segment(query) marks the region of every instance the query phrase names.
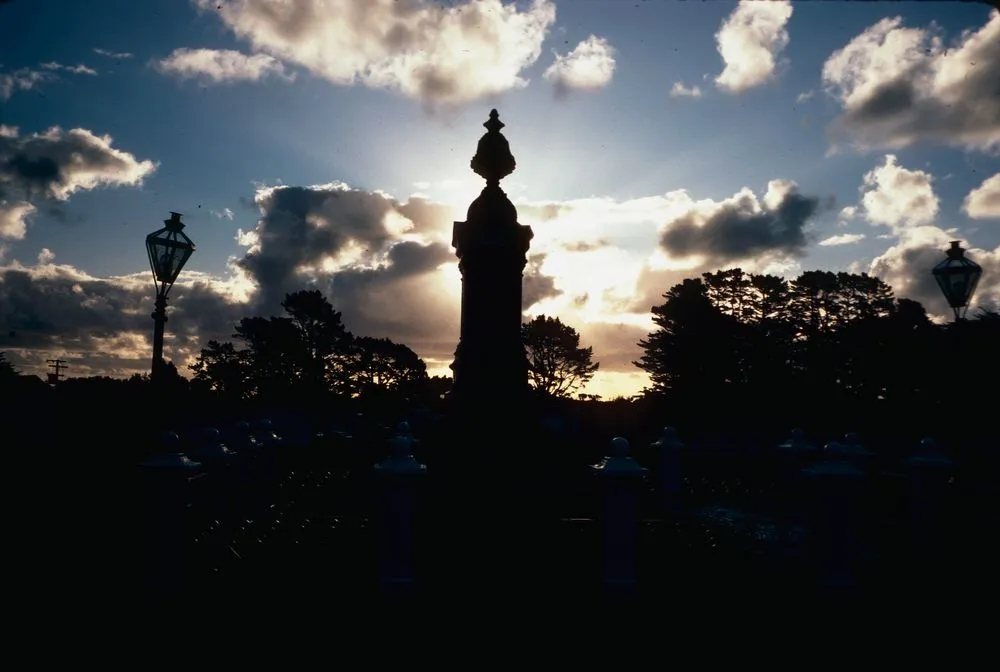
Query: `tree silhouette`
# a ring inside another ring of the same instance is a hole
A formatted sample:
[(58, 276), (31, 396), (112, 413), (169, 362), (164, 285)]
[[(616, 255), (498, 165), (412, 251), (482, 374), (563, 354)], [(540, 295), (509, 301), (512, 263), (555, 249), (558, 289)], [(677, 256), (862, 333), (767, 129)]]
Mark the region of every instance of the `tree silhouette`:
[(639, 343), (645, 354), (634, 364), (649, 374), (652, 382), (651, 393), (677, 398), (686, 397), (690, 399), (712, 397), (718, 402), (727, 382), (740, 373), (740, 352), (732, 347), (734, 340), (738, 338), (739, 322), (733, 315), (727, 315), (712, 302), (707, 286), (701, 279), (688, 279), (664, 293), (665, 303), (652, 308), (653, 322), (659, 328)]
[(226, 399), (237, 400), (248, 397), (250, 384), (249, 377), (250, 369), (246, 352), (237, 350), (231, 341), (222, 343), (211, 339), (202, 350), (196, 362), (190, 367), (194, 374), (192, 381), (193, 388), (213, 391)]
[(0, 351), (0, 379), (5, 380), (9, 380), (15, 378), (19, 375), (17, 370), (15, 368), (6, 358), (6, 353)]
[(529, 364), (529, 381), (534, 389), (546, 396), (569, 397), (574, 391), (588, 382), (599, 368), (599, 363), (592, 362), (593, 347), (580, 347), (580, 338), (578, 332), (558, 319), (540, 315), (522, 325), (521, 334)]
[(644, 354), (635, 364), (650, 374), (653, 395), (661, 396), (690, 417), (708, 407), (725, 410), (728, 418), (757, 424), (765, 417), (799, 422), (808, 417), (829, 422), (832, 407), (842, 414), (882, 422), (878, 417), (942, 407), (941, 390), (946, 384), (941, 367), (930, 371), (919, 365), (932, 360), (948, 348), (980, 351), (990, 313), (960, 328), (934, 326), (919, 302), (894, 298), (892, 289), (881, 280), (864, 274), (806, 271), (790, 282), (776, 276), (756, 275), (733, 269), (687, 280), (664, 293), (664, 303), (651, 309), (657, 329), (639, 344)]
[(254, 399), (266, 402), (319, 402), (330, 394), (343, 399), (360, 396), (389, 395), (405, 398), (427, 394), (428, 379), (425, 362), (408, 347), (385, 338), (355, 337), (343, 325), (340, 314), (318, 290), (305, 290), (286, 295), (282, 303), (286, 317), (245, 317), (236, 325), (234, 337), (243, 347), (227, 342), (210, 341), (190, 368), (194, 371), (193, 385), (195, 389), (228, 400)]
[(413, 350), (408, 347), (385, 338), (359, 337), (353, 340), (351, 361), (349, 368), (355, 393), (361, 396), (383, 393), (393, 393), (408, 396), (421, 393), (428, 380), (426, 365)]

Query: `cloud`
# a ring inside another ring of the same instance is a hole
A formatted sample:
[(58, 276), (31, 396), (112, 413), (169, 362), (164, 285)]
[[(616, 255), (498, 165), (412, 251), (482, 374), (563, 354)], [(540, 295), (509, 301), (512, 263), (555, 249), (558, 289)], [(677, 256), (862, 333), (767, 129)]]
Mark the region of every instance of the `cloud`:
[[(55, 254), (43, 248), (35, 265), (26, 266), (14, 261), (0, 267), (0, 345), (18, 366), (27, 372), (44, 373), (46, 359), (58, 357), (69, 361), (71, 376), (104, 375), (126, 376), (137, 371), (148, 371), (151, 349), (152, 322), (149, 316), (153, 300), (153, 290), (148, 271), (123, 277), (97, 278), (71, 266), (54, 264)], [(240, 285), (238, 278), (222, 281), (200, 274), (184, 271), (174, 286), (170, 300), (169, 325), (165, 345), (165, 356), (179, 363), (187, 362), (209, 338), (228, 338), (244, 307), (239, 303)]]
[(884, 162), (864, 175), (861, 190), (861, 204), (866, 218), (871, 224), (888, 226), (896, 233), (907, 227), (929, 225), (939, 212), (939, 200), (933, 190), (931, 174), (924, 171), (907, 169), (898, 165), (896, 155), (885, 155)]
[(24, 201), (8, 201), (0, 199), (0, 239), (12, 239), (19, 240), (25, 237), (27, 229), (27, 219), (37, 211), (34, 205)]
[[(886, 155), (884, 163), (864, 175), (861, 190), (861, 208), (866, 219), (874, 225), (887, 226), (891, 234), (875, 236), (879, 239), (894, 239), (895, 243), (872, 261), (868, 270), (873, 275), (881, 278), (893, 287), (897, 295), (919, 301), (938, 319), (945, 319), (946, 305), (931, 271), (945, 256), (944, 252), (958, 236), (956, 230), (945, 230), (932, 224), (939, 210), (939, 200), (933, 189), (933, 177), (929, 172), (907, 169), (897, 165), (895, 155)], [(971, 247), (967, 256), (983, 266), (983, 274), (972, 305), (988, 305), (1000, 300), (1000, 245), (992, 251)]]
[(520, 73), (538, 60), (544, 39), (555, 20), (556, 10), (552, 0), (534, 0), (528, 6), (491, 0), (471, 0), (444, 5), (406, 0), (300, 0), (294, 3), (280, 3), (269, 0), (195, 0), (200, 9), (212, 12), (238, 37), (249, 42), (254, 50), (299, 66), (338, 85), (363, 84), (370, 87), (391, 89), (431, 106), (460, 104), (526, 86)]
[(981, 185), (970, 192), (964, 200), (962, 210), (970, 217), (974, 219), (1000, 219), (1000, 172), (983, 181)]
[[(247, 248), (243, 257), (234, 261), (256, 288), (253, 309), (265, 312), (276, 311), (284, 294), (307, 286), (320, 289), (343, 314), (345, 323), (354, 333), (390, 338), (406, 343), (427, 359), (450, 359), (457, 341), (461, 284), (454, 252), (450, 246), (450, 228), (457, 215), (450, 207), (417, 196), (401, 202), (386, 194), (355, 189), (339, 182), (308, 187), (259, 187), (255, 201), (261, 215), (253, 231), (239, 233), (239, 242)], [(524, 272), (525, 307), (556, 292), (551, 279), (540, 268), (545, 255), (532, 255)]]
[(678, 81), (673, 84), (669, 94), (673, 98), (683, 97), (696, 98), (701, 98), (702, 92), (698, 86), (686, 87), (682, 82)]
[(804, 229), (821, 207), (820, 198), (800, 195), (794, 182), (787, 180), (771, 180), (762, 202), (747, 187), (719, 204), (710, 201), (692, 205), (688, 210), (665, 224), (660, 241), (661, 246), (672, 258), (699, 257), (716, 265), (758, 256), (783, 257), (803, 255), (808, 241)]
[(45, 81), (50, 81), (58, 78), (49, 72), (34, 70), (30, 68), (22, 68), (7, 74), (0, 73), (0, 102), (10, 99), (15, 91), (28, 91), (36, 88)]
[(232, 220), (234, 219), (234, 214), (232, 210), (228, 208), (224, 208), (220, 211), (210, 210), (210, 214), (215, 217), (219, 219)]
[(842, 105), (842, 113), (829, 129), (833, 140), (850, 140), (859, 149), (899, 149), (922, 141), (993, 152), (1000, 151), (1000, 79), (995, 75), (1000, 69), (1000, 12), (992, 11), (986, 24), (978, 29), (965, 31), (950, 48), (946, 47), (935, 25), (925, 29), (904, 27), (901, 16), (886, 18), (871, 26), (829, 57), (822, 69), (822, 79), (827, 92)]
[(294, 73), (286, 73), (283, 64), (276, 59), (266, 54), (247, 55), (233, 50), (201, 49), (177, 48), (166, 58), (153, 62), (153, 67), (162, 73), (177, 76), (182, 79), (197, 79), (210, 83), (229, 83), (242, 81), (257, 82), (271, 75), (290, 81), (295, 79)]
[(98, 48), (93, 48), (94, 53), (119, 60), (121, 60), (133, 58), (133, 54), (128, 52), (115, 52)]
[(606, 39), (592, 35), (582, 41), (569, 53), (563, 56), (554, 51), (555, 61), (543, 72), (543, 78), (553, 83), (558, 94), (574, 90), (594, 90), (606, 87), (611, 81), (616, 65), (614, 50)]
[[(893, 287), (897, 295), (919, 301), (923, 304), (929, 313), (941, 319), (947, 319), (951, 312), (931, 272), (934, 266), (945, 259), (945, 251), (955, 237), (936, 227), (922, 226), (907, 231), (898, 242), (872, 261), (870, 269), (871, 274), (881, 278)], [(980, 265), (983, 271), (977, 290), (972, 299), (970, 313), (978, 306), (987, 306), (1000, 303), (1000, 245), (992, 251), (971, 247), (966, 256)]]
[(542, 268), (547, 254), (542, 253), (529, 256), (525, 268), (522, 286), (522, 310), (526, 310), (546, 299), (552, 298), (560, 295), (563, 291), (556, 287), (554, 277), (544, 274)]
[(21, 137), (16, 128), (0, 126), (0, 236), (22, 239), (25, 234), (25, 218), (33, 213), (37, 202), (67, 201), (74, 192), (92, 190), (100, 187), (137, 186), (156, 169), (156, 164), (148, 160), (139, 160), (134, 155), (114, 147), (111, 135), (97, 136), (90, 130), (77, 128), (66, 131), (58, 127), (53, 127), (44, 132)]
[(92, 76), (97, 76), (99, 72), (85, 65), (81, 64), (73, 66), (69, 66), (55, 62), (47, 62), (40, 64), (40, 67), (52, 71), (62, 71), (69, 72), (73, 74), (80, 74)]
[(810, 91), (803, 92), (797, 95), (796, 99), (796, 103), (801, 103), (805, 102), (809, 100), (813, 97), (815, 92), (812, 90), (808, 90)]
[(68, 66), (54, 61), (39, 64), (39, 69), (26, 67), (15, 70), (8, 74), (0, 72), (0, 102), (10, 99), (15, 92), (35, 90), (39, 88), (42, 83), (60, 80), (56, 72), (67, 72), (73, 74), (95, 76), (99, 73), (92, 68), (82, 64)]
[(786, 25), (792, 14), (792, 4), (787, 0), (776, 0), (768, 2), (751, 2), (743, 0), (725, 20), (716, 36), (717, 48), (725, 65), (723, 71), (714, 79), (717, 87), (729, 93), (739, 93), (761, 85), (773, 79), (780, 64), (777, 58), (790, 41)]
[(866, 238), (866, 234), (839, 234), (821, 240), (818, 244), (821, 246), (839, 246), (857, 243)]

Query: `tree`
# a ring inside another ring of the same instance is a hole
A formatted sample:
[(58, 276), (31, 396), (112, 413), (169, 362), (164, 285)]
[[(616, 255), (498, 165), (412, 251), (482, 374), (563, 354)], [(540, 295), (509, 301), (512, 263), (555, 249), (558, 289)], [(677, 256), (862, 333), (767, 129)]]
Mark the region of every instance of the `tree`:
[(6, 353), (0, 351), (0, 380), (7, 381), (15, 379), (19, 374), (15, 368), (6, 358)]
[(633, 364), (650, 374), (653, 394), (668, 394), (676, 399), (684, 397), (690, 400), (710, 398), (718, 399), (726, 386), (739, 372), (739, 353), (731, 346), (738, 337), (739, 323), (734, 316), (723, 313), (711, 300), (707, 287), (701, 279), (688, 279), (664, 293), (665, 303), (652, 308), (653, 322), (658, 328), (638, 344), (645, 354)]
[(360, 395), (369, 395), (382, 392), (407, 396), (423, 392), (428, 380), (426, 365), (420, 357), (407, 346), (393, 342), (387, 338), (359, 337), (354, 339), (352, 346), (353, 357), (349, 368), (351, 373), (355, 392)]
[(577, 389), (585, 385), (599, 368), (599, 363), (592, 362), (593, 347), (581, 347), (579, 334), (575, 329), (555, 318), (540, 315), (522, 325), (521, 334), (528, 360), (530, 384), (545, 396), (568, 397)]
[(237, 350), (232, 342), (221, 343), (211, 339), (190, 368), (194, 373), (192, 383), (195, 388), (210, 390), (230, 399), (239, 400), (248, 396), (248, 392), (250, 372), (246, 352)]
[(303, 291), (287, 294), (282, 305), (298, 332), (301, 358), (298, 362), (301, 378), (313, 390), (318, 390), (343, 387), (347, 377), (345, 364), (351, 348), (352, 336), (342, 323), (342, 314), (334, 309), (319, 290)]

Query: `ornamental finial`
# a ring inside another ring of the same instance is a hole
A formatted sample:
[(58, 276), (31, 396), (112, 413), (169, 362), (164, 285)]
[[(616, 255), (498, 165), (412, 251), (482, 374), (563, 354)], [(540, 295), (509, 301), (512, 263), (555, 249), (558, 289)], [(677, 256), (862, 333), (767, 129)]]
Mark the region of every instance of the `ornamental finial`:
[(487, 129), (487, 133), (482, 136), (477, 147), (477, 151), (470, 164), (473, 171), (485, 179), (488, 186), (498, 186), (500, 180), (512, 173), (516, 166), (516, 162), (510, 151), (508, 140), (499, 132), (506, 125), (499, 120), (497, 109), (492, 109), (488, 120), (482, 125)]
[(181, 213), (171, 212), (171, 218), (168, 220), (164, 220), (166, 230), (178, 232), (184, 229), (184, 225), (181, 221)]

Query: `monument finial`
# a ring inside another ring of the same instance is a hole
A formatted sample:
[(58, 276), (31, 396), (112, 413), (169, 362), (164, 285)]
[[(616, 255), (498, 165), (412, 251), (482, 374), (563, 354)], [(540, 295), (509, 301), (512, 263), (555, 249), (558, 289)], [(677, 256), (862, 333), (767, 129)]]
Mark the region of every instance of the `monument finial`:
[(508, 141), (499, 131), (506, 125), (499, 119), (498, 110), (494, 109), (490, 111), (489, 119), (482, 125), (487, 129), (487, 133), (482, 136), (477, 147), (477, 151), (470, 164), (473, 171), (485, 179), (488, 186), (498, 186), (500, 180), (512, 173), (516, 166), (515, 159), (511, 153)]
[(499, 118), (498, 112), (495, 108), (490, 111), (489, 119), (482, 125), (491, 132), (499, 132), (505, 125)]

